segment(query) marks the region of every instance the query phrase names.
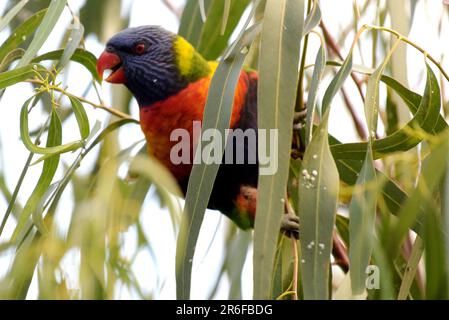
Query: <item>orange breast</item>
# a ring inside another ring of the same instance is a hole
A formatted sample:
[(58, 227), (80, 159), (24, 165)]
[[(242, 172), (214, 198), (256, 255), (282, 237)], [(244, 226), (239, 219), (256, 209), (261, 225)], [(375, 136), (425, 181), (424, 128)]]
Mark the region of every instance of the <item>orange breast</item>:
[[(150, 106), (140, 108), (140, 114), (141, 126), (146, 138), (148, 145), (148, 152), (155, 157), (165, 165), (179, 181), (185, 179), (190, 173), (192, 164), (173, 164), (170, 158), (171, 149), (179, 142), (169, 140), (173, 131), (177, 129), (184, 129), (188, 131), (191, 138), (193, 133), (193, 122), (202, 120), (211, 78), (212, 77), (208, 77), (191, 84), (177, 94), (163, 101), (158, 102)], [(230, 127), (233, 128), (239, 120), (241, 109), (244, 107), (246, 95), (248, 88), (248, 76), (246, 72), (242, 72), (237, 86), (231, 119)], [(191, 146), (190, 153), (193, 156), (193, 146)]]

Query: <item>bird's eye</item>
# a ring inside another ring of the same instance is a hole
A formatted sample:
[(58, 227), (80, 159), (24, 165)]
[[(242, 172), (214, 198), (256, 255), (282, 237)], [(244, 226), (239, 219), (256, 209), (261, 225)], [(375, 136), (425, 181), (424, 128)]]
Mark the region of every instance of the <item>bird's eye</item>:
[(134, 52), (137, 54), (141, 55), (145, 52), (146, 48), (145, 44), (144, 43), (141, 43), (137, 44), (134, 48)]

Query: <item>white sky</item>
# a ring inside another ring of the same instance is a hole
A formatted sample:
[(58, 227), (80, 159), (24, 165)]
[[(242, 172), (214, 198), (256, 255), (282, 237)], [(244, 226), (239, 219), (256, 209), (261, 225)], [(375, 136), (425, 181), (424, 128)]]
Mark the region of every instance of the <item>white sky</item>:
[[(168, 213), (160, 208), (156, 202), (151, 200), (146, 203), (142, 219), (145, 231), (153, 245), (159, 265), (154, 266), (148, 253), (144, 252), (140, 254), (134, 267), (142, 288), (155, 288), (156, 273), (167, 280), (164, 287), (155, 298), (168, 299), (175, 299), (174, 259), (176, 243)], [(197, 299), (207, 298), (220, 267), (223, 256), (224, 238), (226, 231), (227, 219), (214, 212), (207, 212), (198, 243), (196, 257), (193, 267), (192, 298)], [(17, 181), (28, 153), (19, 138), (19, 108), (31, 92), (28, 85), (18, 85), (7, 90), (0, 104), (2, 115), (0, 119), (0, 135), (7, 183), (11, 190)], [(442, 8), (442, 0), (421, 1), (417, 8), (414, 27), (409, 37), (439, 59), (444, 52), (449, 52), (449, 42), (438, 39), (438, 24)], [(126, 0), (123, 10), (131, 10), (130, 26), (149, 24), (160, 25), (176, 33), (178, 26), (177, 18), (158, 0)], [(324, 20), (335, 37), (352, 17), (353, 0), (321, 0)], [(333, 104), (330, 126), (330, 132), (343, 141), (355, 141), (354, 128), (339, 96)], [(421, 91), (423, 87), (423, 72), (424, 68), (422, 56), (413, 50), (409, 50), (407, 65), (417, 67), (409, 68), (409, 80), (411, 89)], [(80, 67), (73, 64), (70, 69), (69, 91), (81, 95), (85, 89), (87, 82), (78, 79), (89, 79), (89, 74)], [(46, 52), (57, 48), (63, 32), (70, 21), (69, 12), (65, 12), (41, 51)], [(243, 273), (243, 297), (248, 299), (252, 297), (252, 254), (251, 249)], [(61, 230), (66, 230), (69, 221), (68, 213), (72, 211), (71, 188), (68, 188), (63, 199), (65, 206), (57, 215)], [(119, 136), (123, 149), (141, 139), (142, 135), (138, 127), (127, 126), (125, 135)], [(32, 190), (41, 168), (37, 166), (31, 170), (24, 184), (24, 192), (18, 197), (22, 204)], [(72, 118), (64, 128), (64, 142), (77, 139), (76, 123)], [(351, 94), (351, 99), (356, 106), (360, 116), (363, 120), (363, 107), (352, 83), (348, 80), (346, 87)], [(69, 277), (75, 275), (77, 260), (76, 254), (71, 254), (65, 261), (66, 270)], [(90, 36), (86, 43), (86, 48), (98, 56), (103, 49), (103, 45)], [(102, 111), (95, 111), (87, 107), (92, 124), (97, 120), (104, 121), (107, 115)], [(313, 63), (318, 43), (315, 37), (311, 37), (311, 45), (307, 64)], [(132, 252), (135, 246), (135, 233), (131, 229), (126, 238), (126, 249)], [(10, 255), (0, 255), (0, 276), (4, 274), (9, 263)], [(229, 286), (225, 278), (216, 297), (226, 299), (228, 294)], [(85, 159), (79, 172), (88, 172), (95, 155)], [(76, 12), (82, 5), (84, 0), (68, 0), (71, 6)], [(9, 222), (7, 229), (0, 242), (8, 239), (12, 232), (14, 225)], [(361, 48), (365, 59), (370, 62), (370, 48)], [(110, 84), (103, 84), (103, 97), (109, 97)], [(135, 298), (134, 294), (123, 290), (119, 298)], [(372, 11), (362, 23), (374, 24)], [(0, 218), (8, 205), (1, 199), (0, 204)], [(0, 44), (7, 36), (9, 32), (0, 32)], [(322, 86), (320, 99), (330, 79), (328, 77)], [(66, 155), (62, 158), (69, 163), (73, 159), (73, 155)], [(134, 102), (133, 115), (137, 118), (138, 110)], [(90, 91), (88, 98), (95, 101), (95, 94)], [(180, 7), (184, 0), (171, 1)], [(449, 71), (449, 62), (446, 58), (444, 65)], [(0, 5), (0, 12), (4, 12), (4, 1)], [(351, 43), (345, 43), (344, 49), (348, 49)], [(35, 118), (32, 123), (39, 124), (39, 119)], [(213, 244), (208, 252), (209, 244), (213, 239)], [(218, 233), (213, 236), (219, 224)], [(447, 22), (444, 27), (447, 32), (448, 27)], [(34, 293), (37, 286), (34, 282)], [(62, 173), (61, 167), (58, 174)]]

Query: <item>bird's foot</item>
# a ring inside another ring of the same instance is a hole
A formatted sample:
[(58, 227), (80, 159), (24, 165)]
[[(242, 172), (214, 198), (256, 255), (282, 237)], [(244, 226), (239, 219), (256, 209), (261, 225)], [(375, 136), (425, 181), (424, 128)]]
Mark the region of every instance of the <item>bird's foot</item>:
[(307, 117), (307, 109), (304, 109), (298, 112), (295, 112), (294, 117), (294, 129), (296, 129), (298, 130), (302, 128), (304, 124)]
[(297, 239), (299, 238), (299, 232), (300, 226), (299, 221), (299, 217), (292, 213), (287, 213), (283, 215), (283, 216), (281, 224), (281, 229), (282, 233), (289, 237), (293, 237)]

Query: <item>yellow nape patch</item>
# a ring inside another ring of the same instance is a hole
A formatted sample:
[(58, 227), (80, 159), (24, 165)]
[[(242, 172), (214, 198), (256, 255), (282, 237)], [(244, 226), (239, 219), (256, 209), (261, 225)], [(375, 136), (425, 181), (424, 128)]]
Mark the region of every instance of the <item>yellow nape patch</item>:
[(187, 76), (190, 74), (192, 66), (194, 54), (195, 53), (194, 49), (191, 44), (187, 42), (184, 38), (178, 36), (174, 44), (174, 48), (176, 53), (179, 70), (182, 76)]
[(211, 72), (213, 75), (218, 67), (218, 64), (220, 64), (216, 61), (209, 61), (208, 64), (211, 70)]

